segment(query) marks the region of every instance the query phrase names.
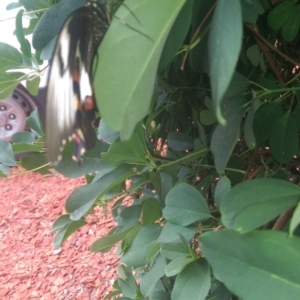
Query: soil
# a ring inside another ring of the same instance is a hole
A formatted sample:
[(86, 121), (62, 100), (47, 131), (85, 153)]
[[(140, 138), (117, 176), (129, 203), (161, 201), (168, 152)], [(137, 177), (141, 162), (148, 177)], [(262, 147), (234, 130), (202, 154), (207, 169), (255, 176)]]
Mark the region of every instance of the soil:
[(91, 253), (89, 249), (93, 242), (102, 237), (114, 226), (113, 220), (105, 217), (100, 209), (93, 217), (89, 219), (89, 224), (84, 227), (70, 237), (59, 250), (55, 250), (53, 245), (54, 235), (49, 233), (53, 223), (64, 212), (64, 204), (69, 194), (77, 187), (85, 183), (84, 177), (72, 181), (60, 175), (48, 177), (33, 173), (22, 173), (18, 168), (6, 178), (0, 178), (0, 299), (37, 299), (41, 300), (66, 299), (94, 300), (103, 298), (112, 289), (112, 285), (117, 276), (116, 271), (118, 260), (113, 251), (104, 254), (100, 253)]

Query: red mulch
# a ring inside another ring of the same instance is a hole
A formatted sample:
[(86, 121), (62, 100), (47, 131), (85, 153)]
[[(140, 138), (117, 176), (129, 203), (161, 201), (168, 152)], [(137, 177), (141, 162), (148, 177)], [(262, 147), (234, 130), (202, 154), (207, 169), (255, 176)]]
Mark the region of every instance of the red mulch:
[(46, 178), (38, 174), (18, 174), (14, 173), (7, 179), (0, 178), (0, 299), (37, 299), (41, 300), (64, 299), (77, 299), (86, 300), (102, 299), (108, 292), (112, 290), (111, 286), (116, 276), (117, 258), (112, 251), (105, 254), (90, 252), (89, 248), (94, 241), (103, 236), (113, 227), (113, 219), (106, 219), (100, 210), (92, 222), (71, 236), (59, 250), (55, 251), (53, 245), (54, 236), (50, 234), (50, 229), (53, 223), (64, 211), (64, 205), (68, 195), (77, 187), (84, 184), (84, 178), (71, 180), (59, 175)]

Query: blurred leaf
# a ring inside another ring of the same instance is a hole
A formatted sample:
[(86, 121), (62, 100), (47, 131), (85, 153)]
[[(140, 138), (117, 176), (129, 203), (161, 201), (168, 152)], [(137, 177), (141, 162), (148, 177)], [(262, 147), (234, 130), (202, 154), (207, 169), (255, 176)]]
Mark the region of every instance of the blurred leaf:
[(300, 275), (298, 268), (300, 242), (300, 238), (288, 238), (286, 233), (275, 231), (256, 231), (245, 234), (240, 234), (233, 230), (225, 230), (227, 229), (205, 233), (200, 237), (200, 246), (205, 257), (212, 267), (214, 275), (217, 279), (221, 281), (237, 296), (243, 299), (248, 300), (266, 299), (279, 300), (286, 299), (286, 294), (290, 300), (300, 298)]
[(241, 183), (235, 186), (227, 193), (220, 206), (220, 210), (222, 215), (222, 222), (227, 228), (237, 230), (241, 232), (247, 232), (261, 226), (295, 205), (296, 205), (299, 199), (300, 188), (286, 181), (275, 179), (258, 179)]
[(217, 2), (213, 17), (209, 35), (208, 53), (209, 59), (210, 80), (211, 86), (212, 98), (214, 106), (214, 111), (217, 119), (220, 124), (225, 125), (226, 121), (221, 112), (221, 102), (230, 83), (232, 77), (234, 73), (242, 43), (242, 19), (240, 1), (232, 0), (223, 0)]
[(10, 45), (2, 42), (0, 42), (0, 72), (3, 73), (7, 70), (17, 68), (21, 66), (22, 66), (22, 56), (20, 52), (17, 49)]

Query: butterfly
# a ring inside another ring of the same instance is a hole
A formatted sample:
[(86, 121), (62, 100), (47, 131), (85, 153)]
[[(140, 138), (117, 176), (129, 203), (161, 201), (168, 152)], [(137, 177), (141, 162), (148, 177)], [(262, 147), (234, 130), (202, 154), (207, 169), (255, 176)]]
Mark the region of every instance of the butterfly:
[(61, 158), (61, 153), (65, 144), (69, 141), (74, 140), (73, 159), (80, 163), (82, 155), (88, 150), (94, 147), (97, 139), (95, 130), (92, 124), (95, 118), (96, 106), (92, 88), (93, 72), (93, 61), (99, 46), (105, 34), (108, 27), (108, 19), (104, 7), (95, 0), (88, 0), (85, 5), (76, 10), (68, 17), (59, 34), (55, 48), (48, 80), (48, 86), (46, 102), (46, 116), (45, 131), (47, 151), (47, 156), (51, 165), (56, 165)]

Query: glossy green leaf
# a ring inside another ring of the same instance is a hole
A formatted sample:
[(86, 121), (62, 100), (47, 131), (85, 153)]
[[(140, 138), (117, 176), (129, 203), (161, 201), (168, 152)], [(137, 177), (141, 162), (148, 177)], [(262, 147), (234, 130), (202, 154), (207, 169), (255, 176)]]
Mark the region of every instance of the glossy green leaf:
[(255, 136), (256, 141), (258, 146), (266, 146), (266, 144), (271, 135), (274, 128), (274, 124), (283, 113), (283, 111), (281, 105), (277, 103), (268, 103), (261, 106), (256, 113), (253, 120), (253, 129)]
[(166, 266), (165, 270), (166, 276), (170, 277), (178, 274), (189, 264), (195, 260), (192, 258), (180, 257), (182, 258), (178, 258), (172, 261)]
[(136, 267), (142, 266), (147, 264), (151, 261), (147, 257), (148, 253), (153, 245), (154, 245), (162, 229), (158, 226), (153, 224), (149, 224), (142, 228), (138, 233), (136, 237), (130, 246), (121, 258), (120, 262), (124, 263), (129, 266)]
[(181, 183), (172, 188), (171, 191), (167, 194), (165, 202), (167, 204), (163, 210), (163, 214), (164, 218), (168, 221), (182, 226), (186, 226), (191, 224), (197, 221), (205, 221), (211, 217), (208, 205), (203, 197), (200, 192), (193, 187), (184, 183)]
[(211, 125), (215, 123), (216, 122), (216, 118), (213, 112), (214, 111), (208, 110), (202, 110), (200, 113), (200, 120), (203, 125)]
[[(32, 44), (35, 49), (43, 49), (60, 31), (66, 19), (70, 14), (73, 11), (85, 4), (85, 0), (65, 0), (61, 1), (47, 10), (43, 15), (35, 28), (33, 32)], [(48, 25), (51, 24), (51, 26)]]
[(211, 283), (210, 272), (210, 268), (208, 264), (205, 259), (200, 259), (200, 261), (195, 261), (189, 264), (176, 278), (171, 297), (172, 297), (172, 300), (205, 300), (210, 289)]
[[(260, 49), (258, 45), (256, 44), (254, 44), (247, 49), (246, 54), (249, 59), (253, 65), (257, 67), (259, 65), (260, 59)], [(244, 0), (243, 2), (245, 2)]]
[(0, 43), (0, 72), (3, 72), (10, 69), (17, 68), (21, 66), (23, 62), (21, 53), (14, 47), (8, 44), (1, 42)]
[(297, 37), (299, 31), (300, 21), (299, 14), (300, 16), (300, 5), (296, 5), (293, 9), (288, 19), (283, 25), (281, 32), (283, 36), (286, 41), (291, 42)]
[(141, 221), (143, 225), (150, 224), (148, 223), (153, 223), (158, 220), (161, 216), (161, 206), (156, 198), (146, 198), (143, 202), (142, 212)]
[(66, 211), (71, 214), (71, 219), (78, 220), (88, 212), (94, 204), (98, 198), (105, 194), (115, 186), (126, 179), (133, 175), (133, 172), (121, 169), (114, 172), (107, 174), (98, 182), (92, 183), (88, 185), (82, 186), (73, 191), (69, 196), (66, 202), (65, 207)]
[(31, 50), (31, 45), (27, 39), (25, 38), (23, 30), (23, 26), (22, 21), (24, 10), (20, 9), (16, 16), (16, 28), (15, 33), (19, 43), (20, 43), (20, 48), (22, 52), (27, 58), (31, 58), (32, 57)]
[(43, 152), (44, 149), (43, 148), (41, 145), (35, 145), (22, 143), (18, 143), (16, 144), (12, 144), (13, 153), (16, 154), (20, 153), (33, 152)]
[[(184, 0), (163, 1), (157, 0), (129, 0), (125, 2), (127, 7), (121, 5), (116, 14), (118, 19), (113, 19), (102, 43), (98, 54), (100, 58), (94, 80), (95, 92), (98, 106), (102, 116), (107, 125), (114, 131), (120, 131), (123, 138), (128, 139), (132, 133), (137, 123), (147, 114), (151, 100), (158, 65), (164, 45), (173, 24), (186, 1)], [(135, 16), (140, 20), (142, 20), (141, 24), (136, 23)], [(132, 28), (127, 27), (124, 23), (129, 24)], [(156, 21), (153, 22), (154, 15)]]
[(75, 220), (77, 221), (72, 221), (61, 229), (59, 231), (56, 235), (54, 239), (54, 248), (57, 249), (63, 244), (65, 240), (80, 228), (87, 224), (86, 223), (84, 220)]
[(299, 202), (295, 210), (291, 219), (290, 225), (289, 228), (289, 232), (291, 236), (293, 233), (299, 225), (300, 223), (300, 205)]
[(300, 298), (300, 275), (298, 264), (300, 257), (300, 238), (288, 238), (287, 234), (283, 232), (273, 231), (258, 231), (245, 234), (240, 234), (232, 230), (222, 230), (203, 234), (200, 238), (200, 247), (213, 269), (214, 276), (225, 284), (227, 288), (237, 296), (245, 300), (271, 300), (294, 299)]
[(181, 242), (181, 240), (180, 235), (181, 235), (188, 241), (190, 241), (192, 237), (193, 237), (197, 230), (197, 226), (191, 226), (185, 227), (171, 223), (172, 222), (166, 222), (163, 227), (160, 235), (157, 241), (157, 243), (176, 243)]
[(264, 10), (259, 0), (242, 0), (241, 3), (242, 13), (243, 21), (246, 22), (250, 23), (255, 24), (259, 14), (261, 14), (265, 11)]
[(147, 297), (151, 294), (157, 282), (160, 278), (164, 276), (165, 271), (166, 263), (165, 259), (160, 255), (159, 254), (155, 261), (155, 263), (149, 271), (142, 276), (141, 281), (141, 290), (143, 294)]
[(160, 59), (158, 71), (159, 73), (164, 70), (165, 67), (172, 61), (180, 47), (181, 47), (190, 26), (191, 19), (193, 6), (194, 2), (193, 0), (187, 0), (185, 4), (182, 8), (175, 21), (171, 29), (164, 46)]
[(26, 143), (31, 144), (35, 142), (35, 138), (32, 133), (25, 131), (23, 132), (18, 132), (13, 135), (12, 138), (13, 143)]
[(35, 108), (31, 113), (29, 117), (26, 118), (26, 124), (33, 130), (35, 135), (39, 137), (43, 135), (44, 134), (43, 129), (43, 127), (40, 118), (39, 113), (37, 108)]
[(63, 228), (65, 226), (71, 223), (72, 221), (69, 216), (68, 214), (64, 214), (66, 215), (61, 215), (58, 219), (57, 218), (53, 224), (50, 232), (52, 233), (58, 230)]
[(277, 160), (281, 163), (289, 163), (294, 155), (295, 155), (298, 147), (299, 138), (298, 137), (297, 123), (294, 117), (290, 112), (287, 112), (282, 116), (275, 122), (269, 142), (271, 152)]
[(211, 25), (209, 36), (208, 52), (211, 88), (212, 96), (214, 107), (214, 111), (218, 121), (223, 125), (225, 125), (226, 121), (221, 112), (221, 102), (229, 85), (235, 69), (241, 47), (242, 39), (242, 15), (240, 1), (232, 0), (221, 0), (217, 2)]
[(216, 169), (219, 174), (223, 174), (230, 157), (238, 139), (240, 134), (240, 124), (244, 114), (245, 109), (241, 106), (245, 99), (239, 98), (235, 98), (225, 107), (224, 111), (224, 115), (227, 120), (226, 126), (218, 125), (215, 130), (212, 136), (211, 143), (211, 148), (214, 158)]
[(1, 72), (0, 75), (0, 99), (4, 99), (12, 94), (15, 89), (20, 83), (22, 80), (26, 79), (26, 78), (25, 74), (20, 72), (6, 73)]
[(231, 183), (228, 177), (222, 175), (217, 183), (214, 196), (215, 202), (218, 208), (219, 208), (222, 201), (231, 188)]
[(131, 163), (142, 163), (147, 164), (147, 161), (145, 157), (143, 144), (135, 132), (130, 138), (130, 139), (126, 141), (121, 141), (118, 137), (113, 143), (110, 147), (107, 153), (103, 153), (101, 157), (107, 162), (110, 163), (126, 162)]
[(254, 136), (253, 125), (253, 121), (256, 110), (263, 104), (259, 101), (252, 101), (251, 104), (250, 108), (245, 121), (244, 134), (245, 143), (249, 149), (253, 149), (256, 145), (255, 134)]
[(227, 193), (220, 206), (220, 210), (222, 214), (222, 223), (228, 228), (237, 230), (241, 232), (246, 232), (252, 230), (261, 226), (295, 205), (299, 202), (300, 188), (286, 181), (275, 179), (257, 179), (238, 184), (232, 188), (230, 192)]
[(274, 30), (279, 30), (290, 17), (296, 3), (293, 1), (287, 0), (289, 1), (284, 1), (280, 3), (274, 8), (272, 9), (268, 15), (268, 23), (270, 27)]
[(168, 144), (173, 150), (178, 151), (184, 151), (189, 150), (194, 148), (194, 141), (189, 135), (179, 132), (170, 132), (167, 138)]
[(37, 172), (44, 175), (51, 174), (52, 174), (49, 170), (48, 160), (47, 159), (44, 153), (34, 153), (30, 154), (27, 154), (21, 157), (20, 161), (22, 167), (29, 171)]
[(93, 252), (98, 252), (105, 253), (109, 251), (114, 245), (122, 240), (127, 234), (131, 229), (128, 229), (119, 233), (113, 234), (109, 234), (106, 236), (97, 240), (92, 244), (90, 249), (92, 253)]
[(180, 244), (176, 243), (162, 243), (160, 247), (160, 251), (161, 255), (169, 260), (172, 260), (180, 258), (185, 258), (189, 256), (189, 250), (187, 246), (187, 245)]
[(26, 81), (26, 87), (29, 92), (33, 95), (36, 96), (38, 94), (40, 81), (42, 79), (37, 75), (35, 76), (34, 76), (30, 78)]
[(6, 166), (16, 166), (16, 161), (15, 163), (14, 155), (12, 149), (12, 147), (10, 143), (4, 140), (0, 140), (0, 163)]

